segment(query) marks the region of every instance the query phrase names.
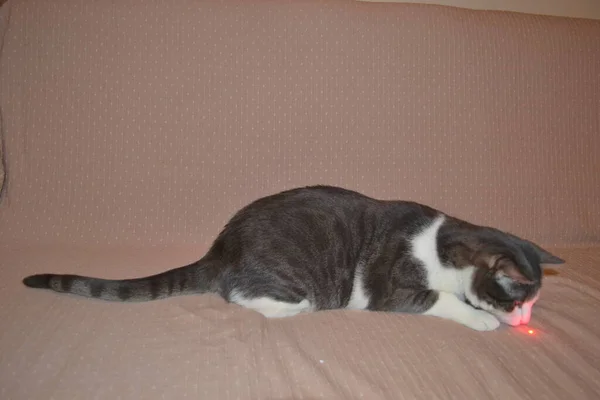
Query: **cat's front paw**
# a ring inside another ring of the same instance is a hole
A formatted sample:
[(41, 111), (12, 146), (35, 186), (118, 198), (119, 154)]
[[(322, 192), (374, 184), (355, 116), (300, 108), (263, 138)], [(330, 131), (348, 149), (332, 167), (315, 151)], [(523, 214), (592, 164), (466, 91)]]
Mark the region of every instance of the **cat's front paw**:
[(497, 329), (500, 325), (500, 321), (496, 317), (489, 313), (485, 311), (481, 310), (472, 310), (471, 314), (464, 323), (468, 327), (478, 331), (489, 331)]

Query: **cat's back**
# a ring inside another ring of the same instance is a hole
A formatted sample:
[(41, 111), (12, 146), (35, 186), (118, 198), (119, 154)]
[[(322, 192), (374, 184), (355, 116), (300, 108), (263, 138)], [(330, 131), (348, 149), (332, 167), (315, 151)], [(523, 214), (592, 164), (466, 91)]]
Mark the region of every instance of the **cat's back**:
[(354, 191), (333, 186), (308, 186), (288, 190), (257, 199), (240, 210), (229, 220), (216, 242), (224, 241), (235, 248), (240, 243), (261, 245), (272, 242), (303, 243), (309, 240), (315, 240), (322, 244), (331, 241), (333, 231), (339, 237), (363, 235), (373, 228), (367, 221), (375, 221), (385, 207), (385, 202), (371, 198)]
[(381, 207), (384, 202), (367, 196), (355, 191), (339, 187), (322, 185), (317, 185), (291, 189), (261, 198), (251, 203), (239, 211), (237, 215), (252, 215), (258, 213), (263, 214), (282, 211), (288, 213), (298, 210), (299, 211), (342, 212), (347, 209), (352, 209), (369, 207), (374, 208)]
[(382, 218), (391, 222), (397, 219), (404, 222), (408, 219), (434, 216), (439, 212), (427, 206), (412, 201), (392, 200), (380, 200), (349, 189), (334, 186), (322, 185), (316, 185), (291, 189), (257, 199), (238, 211), (230, 223), (253, 220), (259, 220), (264, 221), (271, 218), (278, 219), (278, 218), (303, 215), (311, 215), (329, 219), (334, 217), (348, 220), (366, 217), (375, 219)]
[(308, 186), (290, 189), (264, 198), (264, 199), (281, 200), (308, 200), (312, 201), (319, 200), (338, 203), (346, 202), (350, 201), (355, 202), (377, 203), (381, 201), (365, 195), (356, 191), (340, 187), (325, 185), (314, 185), (312, 186)]

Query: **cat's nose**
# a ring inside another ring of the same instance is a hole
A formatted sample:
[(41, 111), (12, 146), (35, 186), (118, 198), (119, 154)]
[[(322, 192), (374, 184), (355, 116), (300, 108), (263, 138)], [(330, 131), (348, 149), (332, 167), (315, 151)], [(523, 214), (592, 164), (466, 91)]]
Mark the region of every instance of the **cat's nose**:
[(520, 308), (516, 308), (510, 313), (508, 313), (497, 315), (498, 319), (503, 323), (512, 326), (518, 326), (524, 323), (523, 320), (523, 316), (522, 311)]
[(521, 312), (521, 323), (523, 324), (527, 324), (530, 322), (531, 316), (532, 307), (530, 306), (525, 305), (522, 309)]

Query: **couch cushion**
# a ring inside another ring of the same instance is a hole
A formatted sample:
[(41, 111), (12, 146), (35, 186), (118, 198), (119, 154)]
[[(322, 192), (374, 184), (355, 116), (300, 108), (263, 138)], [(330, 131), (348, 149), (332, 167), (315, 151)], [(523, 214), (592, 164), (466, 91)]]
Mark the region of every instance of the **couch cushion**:
[(186, 399), (400, 399), (547, 399), (600, 399), (600, 324), (597, 314), (600, 304), (600, 248), (552, 250), (569, 261), (559, 275), (547, 278), (529, 327), (511, 328), (504, 326), (493, 332), (476, 332), (455, 323), (432, 317), (350, 311), (323, 312), (270, 321), (257, 313), (228, 304), (215, 296), (190, 296), (139, 304), (108, 303), (24, 288), (19, 281), (28, 274), (51, 271), (121, 278), (151, 274), (192, 261), (199, 255), (194, 246), (108, 247), (99, 245), (82, 247), (38, 246), (0, 248), (0, 359), (0, 391), (3, 399)]
[(321, 183), (337, 184), (383, 198), (404, 198), (424, 202), (466, 219), (503, 228), (545, 244), (597, 242), (600, 238), (600, 177), (597, 166), (600, 132), (600, 22), (407, 4), (377, 4), (348, 1), (275, 1), (125, 0), (121, 1), (13, 0), (10, 26), (5, 39), (0, 80), (4, 130), (11, 170), (11, 186), (2, 213), (1, 239), (92, 243), (209, 243), (231, 214), (252, 199), (294, 186)]

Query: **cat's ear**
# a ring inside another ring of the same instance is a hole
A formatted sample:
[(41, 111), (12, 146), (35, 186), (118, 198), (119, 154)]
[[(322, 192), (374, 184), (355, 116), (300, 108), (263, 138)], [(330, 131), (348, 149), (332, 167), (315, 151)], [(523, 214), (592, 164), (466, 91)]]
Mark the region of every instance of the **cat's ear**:
[(554, 255), (532, 242), (528, 241), (527, 242), (534, 250), (540, 258), (540, 263), (544, 268), (544, 265), (552, 265), (554, 266), (564, 264), (566, 261)]
[(540, 248), (538, 252), (540, 256), (540, 262), (541, 264), (552, 265), (561, 265), (565, 263), (565, 260), (562, 259), (550, 253), (545, 250)]
[(552, 265), (554, 266), (564, 264), (566, 261), (552, 254), (546, 250), (534, 243), (530, 241), (523, 239), (511, 234), (508, 235), (520, 246), (527, 251), (532, 251), (536, 253), (540, 260), (540, 264), (544, 267), (544, 265)]
[(496, 270), (495, 274), (496, 278), (500, 281), (508, 279), (513, 282), (521, 284), (533, 284), (534, 282), (524, 274), (522, 270), (514, 263), (510, 260), (505, 258), (501, 258), (496, 261), (494, 269)]

